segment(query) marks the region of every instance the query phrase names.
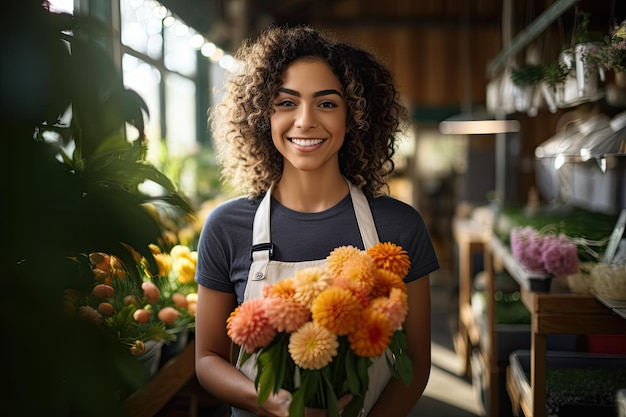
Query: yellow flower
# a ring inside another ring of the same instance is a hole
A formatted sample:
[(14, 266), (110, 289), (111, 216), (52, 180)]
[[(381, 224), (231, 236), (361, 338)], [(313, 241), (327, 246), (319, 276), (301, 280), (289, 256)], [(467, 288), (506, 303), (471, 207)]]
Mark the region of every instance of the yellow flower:
[(157, 265), (160, 276), (164, 277), (168, 276), (172, 268), (171, 259), (169, 255), (161, 253), (153, 253), (153, 257)]
[(346, 260), (360, 251), (357, 248), (352, 246), (342, 246), (337, 248), (330, 252), (326, 259), (326, 269), (332, 276), (336, 276), (340, 275), (343, 269), (343, 265)]
[(161, 254), (162, 252), (159, 246), (151, 243), (148, 246), (153, 255), (156, 254)]
[(339, 345), (336, 335), (323, 327), (318, 325), (314, 322), (307, 322), (290, 336), (288, 350), (295, 364), (304, 369), (314, 370), (322, 368), (331, 362), (332, 358), (337, 355), (337, 349)]
[(186, 257), (190, 255), (191, 251), (189, 247), (182, 245), (178, 244), (173, 247), (170, 251), (170, 256), (174, 259), (176, 259), (180, 257)]
[(359, 301), (349, 290), (331, 286), (320, 293), (313, 302), (311, 309), (313, 320), (330, 331), (338, 335), (345, 335), (351, 332), (357, 323), (362, 307)]
[(367, 250), (368, 255), (370, 255), (378, 268), (385, 269), (395, 273), (403, 278), (407, 275), (410, 267), (410, 260), (406, 251), (401, 246), (388, 242), (386, 243), (379, 243)]
[(381, 355), (389, 345), (393, 332), (391, 325), (386, 315), (382, 312), (369, 309), (365, 309), (360, 316), (355, 330), (348, 335), (351, 350), (357, 355), (365, 357), (375, 357)]
[(193, 261), (188, 258), (184, 257), (178, 257), (173, 263), (172, 267), (176, 273), (178, 281), (182, 284), (186, 284), (194, 281), (195, 274), (196, 270), (196, 265)]
[(295, 290), (294, 299), (295, 299), (304, 305), (310, 308), (314, 299), (320, 292), (328, 287), (330, 283), (330, 277), (325, 272), (324, 268), (307, 268), (296, 271), (294, 277), (293, 277)]

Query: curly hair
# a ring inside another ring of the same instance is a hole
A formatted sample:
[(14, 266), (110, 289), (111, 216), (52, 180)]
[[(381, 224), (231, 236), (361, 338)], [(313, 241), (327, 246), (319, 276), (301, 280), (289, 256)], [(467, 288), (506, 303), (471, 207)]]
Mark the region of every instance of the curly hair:
[(395, 86), (392, 74), (373, 54), (358, 47), (334, 40), (327, 34), (306, 26), (288, 27), (272, 26), (263, 31), (255, 41), (246, 39), (235, 55), (238, 67), (227, 75), (224, 99), (209, 113), (218, 159), (222, 167), (222, 175), (237, 189), (248, 193), (249, 197), (256, 197), (266, 192), (270, 185), (280, 179), (283, 166), (282, 156), (273, 145), (269, 122), (273, 111), (272, 103), (278, 93), (284, 72), (293, 61), (303, 58), (319, 58), (329, 65), (344, 89), (344, 99), (348, 110), (345, 142), (339, 152), (340, 172), (368, 196), (382, 195), (388, 192), (387, 180), (394, 168), (393, 158), (398, 134), (408, 119), (408, 113)]

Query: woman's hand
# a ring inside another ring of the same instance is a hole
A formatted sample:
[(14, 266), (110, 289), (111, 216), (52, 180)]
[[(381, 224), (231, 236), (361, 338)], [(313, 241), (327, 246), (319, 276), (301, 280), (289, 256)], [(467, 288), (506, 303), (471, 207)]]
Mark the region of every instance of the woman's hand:
[[(328, 417), (328, 413), (326, 409), (313, 408), (307, 407), (304, 412), (305, 417)], [(353, 397), (352, 394), (346, 394), (338, 399), (338, 407), (340, 411), (340, 416), (343, 409), (349, 404)]]
[(292, 395), (288, 390), (281, 389), (276, 394), (271, 394), (265, 402), (259, 406), (262, 408), (255, 414), (265, 417), (289, 417), (289, 410), (292, 400)]

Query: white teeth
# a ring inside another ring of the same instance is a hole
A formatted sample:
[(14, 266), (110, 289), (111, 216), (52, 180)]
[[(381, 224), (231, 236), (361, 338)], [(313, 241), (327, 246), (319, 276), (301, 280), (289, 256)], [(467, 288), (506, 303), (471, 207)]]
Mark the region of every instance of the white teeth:
[(291, 141), (295, 144), (299, 146), (314, 146), (323, 142), (323, 139), (302, 139), (292, 138)]

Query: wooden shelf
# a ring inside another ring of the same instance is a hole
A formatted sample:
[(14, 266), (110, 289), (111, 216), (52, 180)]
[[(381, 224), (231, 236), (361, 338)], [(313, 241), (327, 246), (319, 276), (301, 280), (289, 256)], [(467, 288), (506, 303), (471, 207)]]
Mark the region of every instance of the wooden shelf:
[(461, 365), (461, 374), (471, 378), (470, 360), (472, 343), (475, 345), (480, 333), (475, 324), (473, 313), (471, 309), (472, 278), (473, 263), (472, 258), (475, 253), (482, 252), (485, 245), (489, 240), (491, 235), (491, 229), (471, 219), (453, 218), (453, 235), (458, 247), (459, 287), (459, 316), (458, 331), (454, 338), (455, 349)]
[(145, 385), (128, 397), (124, 402), (124, 406), (130, 417), (153, 417), (188, 383), (195, 374), (195, 345), (193, 339), (178, 356), (174, 357), (164, 364), (154, 377)]
[[(567, 293), (533, 292), (522, 284), (520, 288), (522, 301), (531, 313), (531, 353), (530, 386), (532, 394), (529, 398), (520, 394), (508, 376), (507, 379), (507, 389), (513, 406), (521, 409), (526, 417), (546, 417), (546, 358), (547, 354), (546, 341), (547, 334), (626, 334), (626, 320), (591, 295)], [(493, 258), (512, 256), (495, 237), (485, 248), (486, 262), (489, 282), (493, 283), (494, 275)], [(494, 316), (488, 313), (488, 326), (492, 333), (494, 326)], [(508, 272), (517, 280), (521, 279), (518, 268)], [(495, 347), (495, 339), (491, 338), (490, 349), (493, 353)], [(490, 388), (488, 396), (498, 395)], [(512, 264), (505, 259), (501, 264), (505, 266)], [(493, 298), (487, 297), (488, 303), (493, 304)], [(487, 310), (493, 312), (492, 308)]]

